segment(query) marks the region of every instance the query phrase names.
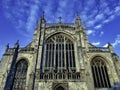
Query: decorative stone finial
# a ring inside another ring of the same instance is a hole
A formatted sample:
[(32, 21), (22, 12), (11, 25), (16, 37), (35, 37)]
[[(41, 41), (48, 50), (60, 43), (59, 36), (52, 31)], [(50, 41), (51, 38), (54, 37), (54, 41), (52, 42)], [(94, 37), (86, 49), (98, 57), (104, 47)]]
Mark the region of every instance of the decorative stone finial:
[(114, 50), (112, 45), (110, 45), (112, 44), (108, 42), (108, 47), (111, 53), (114, 53)]
[(45, 23), (46, 22), (44, 16), (45, 12), (43, 11), (41, 18), (41, 22), (39, 23)]
[(6, 50), (5, 51), (7, 52), (9, 48), (9, 42), (6, 46)]
[(18, 39), (16, 43), (19, 44), (19, 40)]
[(76, 13), (76, 17), (75, 24), (76, 29), (81, 29), (82, 27), (81, 28), (82, 23), (79, 15), (77, 11)]
[(76, 12), (76, 16), (79, 16), (78, 11)]
[(59, 21), (59, 23), (61, 23), (62, 17), (60, 17), (62, 16), (58, 17)]
[(8, 48), (9, 48), (9, 43), (5, 46)]
[(19, 41), (18, 39), (14, 46), (15, 48), (19, 47)]
[(108, 42), (108, 46), (112, 46), (110, 42)]
[(80, 20), (80, 17), (78, 11), (76, 13), (76, 19), (79, 20)]
[(43, 15), (42, 15), (44, 19), (45, 12), (43, 10)]

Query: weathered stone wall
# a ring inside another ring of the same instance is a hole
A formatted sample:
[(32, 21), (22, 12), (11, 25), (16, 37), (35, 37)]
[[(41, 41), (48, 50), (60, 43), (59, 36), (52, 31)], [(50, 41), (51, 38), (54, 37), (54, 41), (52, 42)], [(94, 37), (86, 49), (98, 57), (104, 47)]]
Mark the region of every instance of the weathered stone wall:
[(10, 70), (11, 65), (13, 57), (13, 55), (4, 55), (2, 58), (0, 66), (0, 90), (4, 90), (4, 88), (7, 78), (8, 74)]

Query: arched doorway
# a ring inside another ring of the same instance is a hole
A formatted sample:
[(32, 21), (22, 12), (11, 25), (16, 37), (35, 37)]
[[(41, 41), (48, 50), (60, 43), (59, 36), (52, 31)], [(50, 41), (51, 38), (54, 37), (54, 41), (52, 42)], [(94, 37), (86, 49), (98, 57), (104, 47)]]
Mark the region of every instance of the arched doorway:
[(65, 90), (62, 86), (58, 86), (58, 87), (53, 90)]

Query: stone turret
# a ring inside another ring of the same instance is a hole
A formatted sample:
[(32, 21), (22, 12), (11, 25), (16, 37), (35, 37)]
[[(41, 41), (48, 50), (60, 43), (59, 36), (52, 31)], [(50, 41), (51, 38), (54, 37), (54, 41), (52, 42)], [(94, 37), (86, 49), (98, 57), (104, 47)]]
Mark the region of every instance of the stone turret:
[(109, 43), (108, 42), (108, 47), (111, 53), (114, 53), (113, 46)]
[(79, 16), (77, 12), (76, 20), (75, 21), (75, 25), (76, 29), (80, 29), (82, 23), (81, 22), (80, 16)]
[(41, 28), (45, 28), (46, 21), (44, 17), (44, 11), (43, 14), (41, 17), (40, 22), (40, 26)]

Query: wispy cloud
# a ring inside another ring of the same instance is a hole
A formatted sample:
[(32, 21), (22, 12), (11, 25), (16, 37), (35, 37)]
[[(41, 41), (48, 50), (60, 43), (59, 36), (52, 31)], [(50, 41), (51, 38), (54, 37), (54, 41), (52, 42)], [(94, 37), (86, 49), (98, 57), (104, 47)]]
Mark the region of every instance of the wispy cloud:
[(108, 46), (108, 42), (107, 44), (103, 45), (103, 47), (107, 47)]
[[(93, 8), (88, 8), (88, 10), (87, 11), (89, 12), (84, 11), (83, 10), (84, 14), (88, 16), (84, 19), (83, 17), (83, 20), (87, 23), (87, 27), (91, 27), (95, 26), (95, 29), (100, 29), (103, 25), (104, 27), (104, 24), (109, 22), (113, 20), (116, 16), (120, 15), (120, 1), (110, 1), (102, 0), (104, 1), (96, 0), (98, 1), (94, 0), (92, 0), (90, 1), (95, 3), (93, 4), (87, 4), (89, 5), (85, 7), (93, 6), (91, 7)], [(90, 11), (92, 12), (90, 14), (89, 10)], [(81, 14), (82, 16), (83, 14), (83, 13)], [(94, 11), (93, 9), (94, 7)]]
[(96, 14), (95, 20), (96, 22), (104, 19), (105, 18), (103, 14), (101, 13), (97, 15)]
[[(120, 45), (120, 35), (118, 34), (115, 39), (114, 42), (111, 43), (114, 48), (119, 45)], [(107, 42), (104, 46), (103, 44), (103, 47), (107, 47), (108, 45), (108, 44)]]
[(95, 33), (95, 31), (93, 30), (87, 30), (87, 34), (90, 35)]
[(21, 1), (17, 0), (15, 1), (9, 0), (6, 0), (2, 1), (2, 8), (5, 14), (8, 19), (9, 20), (10, 20), (12, 24), (14, 24), (15, 27), (18, 32), (25, 36), (28, 36), (32, 33), (36, 23), (38, 15), (39, 7), (39, 0), (34, 0), (36, 1), (30, 0), (19, 0)]
[(104, 33), (102, 30), (100, 33), (100, 37), (102, 37)]
[(116, 35), (118, 36), (116, 37), (114, 42), (112, 43), (113, 47), (117, 47), (115, 46), (120, 45), (120, 35)]
[(92, 44), (96, 46), (100, 45), (100, 42), (93, 42)]
[(94, 27), (96, 29), (100, 29), (102, 26), (102, 24), (100, 24)]
[(2, 8), (6, 16), (15, 26), (18, 32), (23, 33), (27, 36), (27, 35), (32, 33), (35, 27), (36, 23), (36, 22), (39, 18), (43, 10), (44, 12), (45, 10), (45, 15), (48, 22), (58, 22), (57, 17), (61, 16), (63, 22), (74, 22), (75, 18), (75, 14), (78, 10), (78, 12), (82, 19), (82, 21), (86, 23), (87, 27), (87, 28), (95, 26), (94, 27), (94, 29), (99, 29), (107, 23), (113, 20), (116, 16), (120, 15), (120, 1), (118, 0), (116, 1), (112, 0), (108, 1), (104, 0), (86, 0), (88, 1), (80, 0), (70, 0), (72, 1), (66, 0), (58, 0), (60, 1), (52, 0), (31, 0), (2, 0), (2, 4), (1, 2)]
[(33, 30), (34, 28), (34, 24), (35, 26), (37, 19), (37, 15), (38, 17), (37, 13), (39, 10), (39, 2), (40, 4), (39, 0), (35, 0), (34, 2), (35, 3), (31, 5), (30, 8), (30, 13), (27, 20), (26, 25), (28, 26), (26, 28), (28, 29), (26, 29), (29, 33), (32, 27)]
[[(94, 25), (95, 23), (95, 21), (93, 20), (88, 20), (90, 21), (86, 22), (87, 27), (90, 27)], [(86, 17), (86, 19), (87, 19), (87, 18)]]

